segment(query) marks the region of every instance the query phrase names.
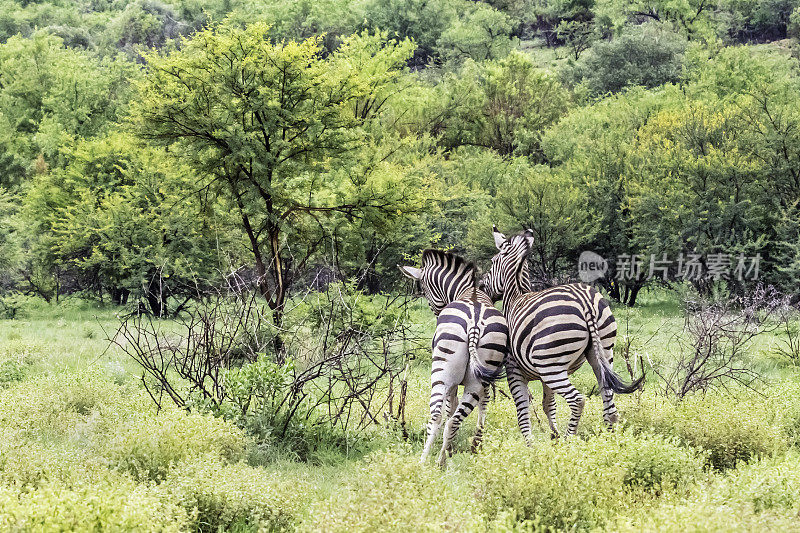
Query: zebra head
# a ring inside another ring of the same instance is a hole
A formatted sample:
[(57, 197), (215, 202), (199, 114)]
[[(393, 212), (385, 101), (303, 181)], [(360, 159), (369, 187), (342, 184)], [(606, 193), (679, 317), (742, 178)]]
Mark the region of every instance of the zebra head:
[(432, 311), (438, 316), (443, 308), (460, 297), (466, 290), (475, 286), (475, 280), (476, 270), (474, 265), (457, 255), (442, 251), (430, 249), (423, 251), (421, 268), (409, 266), (397, 266), (405, 276), (418, 281)]
[(513, 281), (517, 281), (519, 286), (527, 292), (528, 280), (527, 257), (532, 250), (534, 239), (532, 230), (528, 229), (517, 235), (508, 238), (493, 226), (493, 236), (498, 252), (492, 259), (492, 265), (481, 280), (480, 287), (495, 301), (501, 299), (509, 288)]

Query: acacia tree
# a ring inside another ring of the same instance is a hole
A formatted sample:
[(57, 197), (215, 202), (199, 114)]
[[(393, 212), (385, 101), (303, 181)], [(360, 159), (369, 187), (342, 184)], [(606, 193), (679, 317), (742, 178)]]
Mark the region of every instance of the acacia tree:
[[(140, 97), (132, 112), (141, 137), (171, 146), (169, 150), (207, 179), (206, 187), (228, 201), (240, 220), (259, 278), (259, 288), (273, 312), (273, 323), (280, 332), (288, 293), (296, 277), (327, 241), (326, 225), (333, 220), (400, 216), (413, 208), (412, 196), (420, 192), (396, 167), (387, 170), (397, 146), (387, 147), (378, 119), (386, 100), (398, 90), (403, 65), (411, 56), (414, 46), (408, 41), (387, 41), (385, 35), (365, 33), (348, 37), (336, 52), (324, 56), (320, 38), (274, 43), (267, 38), (269, 27), (258, 22), (243, 29), (228, 21), (183, 41), (179, 50), (163, 55), (153, 53), (147, 57), (149, 71), (140, 85)], [(284, 356), (280, 336), (276, 336), (275, 349), (279, 361)]]
[(478, 63), (468, 60), (457, 76), (450, 78), (446, 83), (451, 86), (453, 108), (445, 111), (444, 129), (442, 142), (446, 147), (469, 146), (489, 148), (505, 156), (516, 155), (530, 156), (535, 162), (542, 158), (540, 141), (543, 130), (555, 123), (567, 112), (569, 104), (569, 94), (555, 77), (536, 67), (532, 60), (519, 52), (512, 52), (501, 60)]
[(19, 217), (26, 239), (24, 256), (50, 276), (39, 281), (29, 279), (28, 283), (44, 297), (49, 297), (47, 278), (56, 298), (60, 289), (91, 291), (100, 297), (107, 292), (114, 304), (125, 304), (129, 294), (143, 296), (154, 316), (164, 316), (170, 313), (167, 304), (170, 298), (186, 299), (196, 291), (194, 283), (198, 278), (209, 279), (219, 271), (219, 257), (233, 255), (236, 231), (231, 231), (230, 215), (193, 193), (194, 173), (170, 157), (161, 149), (143, 146), (126, 134), (114, 132), (106, 136), (80, 142), (67, 152), (68, 161), (63, 167), (34, 177), (25, 191)]

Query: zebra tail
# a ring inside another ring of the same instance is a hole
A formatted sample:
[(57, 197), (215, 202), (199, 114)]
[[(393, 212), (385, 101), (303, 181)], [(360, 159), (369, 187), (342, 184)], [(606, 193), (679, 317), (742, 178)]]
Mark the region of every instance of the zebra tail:
[(492, 382), (502, 377), (504, 370), (504, 365), (500, 365), (497, 369), (492, 369), (482, 363), (479, 358), (477, 349), (479, 340), (481, 336), (481, 328), (476, 324), (468, 331), (468, 349), (470, 361), (470, 366), (474, 376), (482, 382)]
[(604, 389), (610, 389), (614, 392), (623, 394), (632, 393), (642, 388), (645, 376), (644, 373), (632, 383), (628, 384), (614, 371), (609, 362), (604, 355), (605, 350), (602, 344), (593, 313), (590, 311), (587, 315), (587, 321), (594, 348), (592, 356), (597, 358), (601, 372), (601, 383), (598, 384)]

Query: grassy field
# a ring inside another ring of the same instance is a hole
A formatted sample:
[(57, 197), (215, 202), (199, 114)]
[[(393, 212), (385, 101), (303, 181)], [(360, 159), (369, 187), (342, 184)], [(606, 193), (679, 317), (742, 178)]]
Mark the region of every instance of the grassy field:
[[(658, 381), (651, 375), (643, 394), (617, 398), (624, 423), (612, 434), (603, 430), (599, 396), (590, 396), (576, 439), (550, 442), (539, 405), (535, 446), (526, 447), (516, 427), (513, 404), (504, 396), (504, 383), (490, 407), (485, 442), (479, 454), (469, 454), (467, 442), (476, 420), (468, 419), (447, 470), (418, 464), (429, 400), (429, 362), (421, 359), (412, 370), (407, 411), (412, 431), (408, 442), (385, 428), (374, 428), (349, 450), (322, 448), (305, 463), (278, 449), (265, 454), (247, 434), (224, 419), (167, 408), (158, 413), (140, 384), (138, 366), (107, 345), (106, 334), (115, 331), (117, 310), (70, 299), (55, 307), (30, 301), (15, 319), (0, 322), (0, 529), (48, 531), (99, 530), (251, 531), (258, 530), (343, 531), (487, 531), (592, 530), (625, 531), (795, 531), (800, 529), (800, 370), (778, 355), (779, 335), (763, 334), (747, 349), (752, 367), (763, 375), (756, 392), (737, 388), (691, 396), (678, 404), (658, 394)], [(645, 294), (636, 310), (615, 309), (621, 337), (630, 336), (630, 351), (650, 366), (667, 363), (678, 348), (684, 322), (677, 303), (663, 294)], [(573, 380), (587, 394), (596, 384), (587, 364)], [(419, 320), (432, 330), (433, 317), (420, 306)], [(559, 421), (563, 428), (569, 409), (559, 400)], [(534, 400), (540, 398), (540, 386), (532, 385)], [(625, 375), (619, 354), (617, 368)]]

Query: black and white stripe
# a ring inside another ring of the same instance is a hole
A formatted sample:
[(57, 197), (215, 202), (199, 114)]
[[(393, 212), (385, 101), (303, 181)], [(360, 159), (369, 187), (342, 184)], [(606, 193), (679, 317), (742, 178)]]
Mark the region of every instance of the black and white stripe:
[(529, 285), (527, 257), (532, 247), (533, 237), (530, 230), (509, 239), (494, 229), (494, 237), (499, 253), (493, 257), (491, 267), (482, 280), (482, 285), (493, 299), (502, 298), (511, 336), (509, 357), (506, 364), (509, 384), (517, 409), (519, 427), (527, 440), (531, 434), (528, 381), (540, 379), (543, 385), (543, 405), (553, 437), (559, 436), (555, 421), (555, 394), (561, 394), (570, 406), (571, 416), (567, 427), (566, 436), (575, 433), (586, 399), (570, 382), (569, 376), (587, 360), (592, 367), (599, 382), (604, 408), (604, 419), (610, 426), (617, 421), (618, 416), (613, 397), (613, 392), (628, 393), (640, 388), (643, 377), (631, 385), (625, 384), (613, 370), (613, 348), (616, 337), (617, 326), (608, 304), (597, 290), (585, 284), (564, 285), (537, 292), (530, 292)]
[[(431, 381), (430, 419), (427, 429), (427, 437), (421, 460), (425, 460), (430, 452), (445, 414), (447, 420), (444, 431), (444, 439), (438, 462), (443, 465), (451, 448), (454, 436), (463, 421), (477, 405), (478, 409), (477, 429), (473, 442), (473, 448), (480, 444), (485, 420), (485, 411), (489, 396), (489, 385), (500, 374), (507, 350), (508, 330), (505, 317), (495, 309), (491, 299), (476, 287), (476, 271), (475, 266), (456, 255), (436, 250), (424, 250), (421, 268), (401, 266), (401, 271), (407, 276), (418, 281), (432, 310), (438, 319), (432, 344), (433, 354)], [(461, 399), (457, 404), (457, 392), (459, 384), (465, 386)]]

